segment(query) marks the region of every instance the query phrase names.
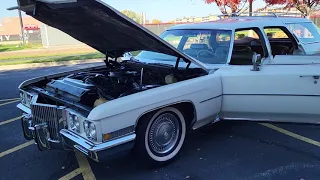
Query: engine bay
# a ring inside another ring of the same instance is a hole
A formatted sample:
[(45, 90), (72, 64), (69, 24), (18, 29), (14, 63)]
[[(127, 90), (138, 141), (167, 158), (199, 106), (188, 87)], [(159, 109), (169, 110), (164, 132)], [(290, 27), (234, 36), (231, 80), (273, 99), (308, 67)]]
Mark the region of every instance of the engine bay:
[(59, 103), (65, 104), (66, 101), (76, 106), (78, 105), (87, 109), (91, 109), (106, 102), (136, 93), (182, 81), (205, 75), (208, 73), (199, 68), (176, 68), (170, 65), (157, 63), (153, 64), (131, 61), (124, 61), (120, 62), (112, 61), (105, 61), (106, 66), (103, 68), (87, 71), (82, 71), (58, 78), (45, 80), (37, 83), (32, 86), (36, 86), (37, 93), (45, 92), (46, 97), (42, 96), (42, 99), (48, 103), (48, 98), (53, 98), (56, 100), (64, 100)]

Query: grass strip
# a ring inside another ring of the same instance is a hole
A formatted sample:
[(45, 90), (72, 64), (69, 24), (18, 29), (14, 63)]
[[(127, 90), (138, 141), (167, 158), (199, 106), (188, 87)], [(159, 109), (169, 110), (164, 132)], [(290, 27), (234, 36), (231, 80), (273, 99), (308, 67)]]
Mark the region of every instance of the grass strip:
[(99, 58), (103, 58), (106, 56), (101, 53), (91, 53), (87, 54), (79, 55), (61, 56), (54, 56), (46, 57), (38, 59), (37, 58), (33, 59), (18, 59), (12, 60), (0, 61), (0, 66), (7, 65), (27, 64), (33, 63), (37, 63), (54, 62), (58, 62), (76, 60), (95, 59)]
[(27, 45), (19, 44), (0, 44), (0, 52), (14, 51), (28, 49), (35, 49), (40, 48), (43, 46), (40, 43), (38, 44), (25, 44)]

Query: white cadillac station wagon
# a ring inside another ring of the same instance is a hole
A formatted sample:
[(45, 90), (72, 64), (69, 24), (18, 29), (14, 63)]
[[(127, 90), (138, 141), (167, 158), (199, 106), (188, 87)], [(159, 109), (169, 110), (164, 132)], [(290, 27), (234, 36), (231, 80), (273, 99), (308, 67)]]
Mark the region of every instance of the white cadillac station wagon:
[[(148, 162), (159, 164), (173, 160), (181, 149), (188, 132), (219, 121), (236, 120), (307, 123), (320, 123), (319, 101), (320, 97), (320, 43), (320, 34), (315, 25), (306, 18), (284, 17), (269, 13), (265, 16), (236, 16), (211, 22), (188, 24), (174, 26), (157, 36), (108, 5), (98, 0), (20, 0), (20, 9), (31, 16), (76, 38), (106, 55), (104, 65), (67, 72), (59, 73), (27, 80), (19, 86), (21, 102), (17, 107), (23, 111), (22, 126), (25, 139), (34, 139), (40, 150), (61, 148), (67, 150), (78, 150), (97, 162), (109, 157), (115, 153), (132, 150)], [(127, 57), (132, 51), (139, 51), (139, 55)]]

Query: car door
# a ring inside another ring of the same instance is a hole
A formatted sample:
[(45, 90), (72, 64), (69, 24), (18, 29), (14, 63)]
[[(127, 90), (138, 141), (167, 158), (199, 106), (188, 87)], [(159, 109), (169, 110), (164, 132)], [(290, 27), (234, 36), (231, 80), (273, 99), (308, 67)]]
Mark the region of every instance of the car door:
[[(266, 43), (264, 46), (267, 50), (264, 60), (258, 71), (252, 71), (253, 66), (249, 64), (243, 65), (233, 65), (231, 57), (230, 65), (219, 69), (219, 73), (222, 75), (223, 92), (222, 109), (219, 117), (224, 120), (240, 120), (263, 121), (288, 122), (309, 123), (320, 123), (320, 113), (318, 105), (320, 101), (320, 83), (319, 79), (320, 73), (320, 56), (314, 56), (292, 55), (286, 53), (274, 55), (271, 48), (269, 41), (265, 33), (263, 32), (261, 41)], [(259, 35), (263, 29), (256, 29)]]

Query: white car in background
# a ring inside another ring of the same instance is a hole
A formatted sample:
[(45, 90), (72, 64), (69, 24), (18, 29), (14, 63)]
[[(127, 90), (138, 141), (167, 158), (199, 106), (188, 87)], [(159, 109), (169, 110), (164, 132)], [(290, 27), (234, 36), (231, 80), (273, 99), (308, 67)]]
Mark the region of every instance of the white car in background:
[[(320, 56), (306, 54), (310, 50), (301, 43), (319, 41), (319, 33), (315, 33), (312, 25), (304, 25), (310, 21), (302, 18), (282, 17), (275, 16), (267, 17), (234, 17), (212, 22), (189, 24), (174, 26), (157, 36), (108, 5), (98, 0), (57, 1), (53, 0), (29, 1), (20, 0), (21, 9), (31, 16), (51, 26), (59, 29), (94, 48), (106, 54), (105, 65), (49, 75), (28, 80), (19, 85), (21, 102), (17, 107), (23, 111), (22, 125), (24, 136), (28, 139), (34, 139), (40, 150), (44, 150), (60, 148), (68, 150), (78, 150), (97, 162), (115, 153), (133, 149), (148, 162), (161, 164), (174, 159), (180, 150), (189, 131), (220, 121), (237, 120), (307, 123), (320, 123), (320, 112), (318, 106), (320, 98)], [(295, 23), (307, 28), (312, 34), (307, 40), (296, 37), (284, 22)], [(118, 61), (124, 53), (142, 50), (139, 54), (127, 60)], [(287, 38), (268, 37), (267, 32), (275, 31), (285, 34)]]

